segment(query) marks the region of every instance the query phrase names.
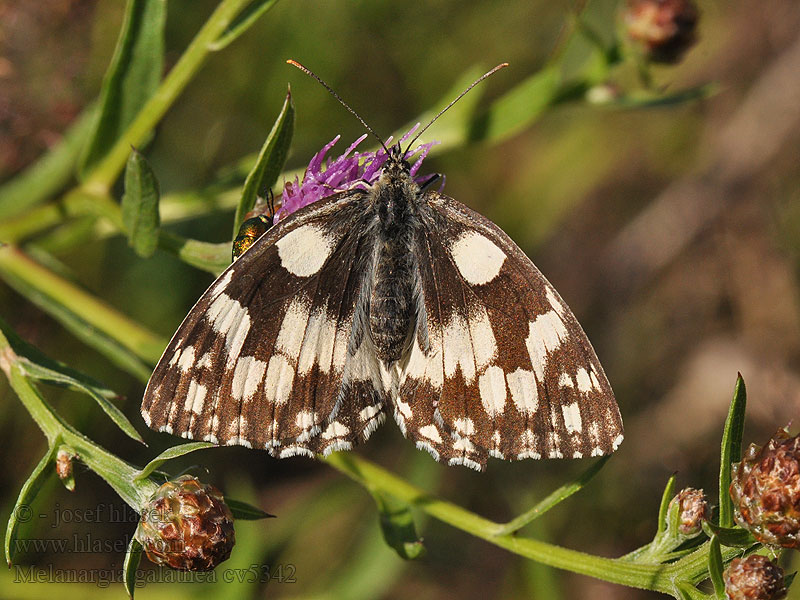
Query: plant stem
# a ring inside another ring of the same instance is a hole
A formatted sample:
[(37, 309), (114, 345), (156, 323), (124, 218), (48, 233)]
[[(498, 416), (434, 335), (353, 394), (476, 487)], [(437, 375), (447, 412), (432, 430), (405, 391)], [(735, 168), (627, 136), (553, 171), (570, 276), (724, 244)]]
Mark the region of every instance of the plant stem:
[(369, 490), (377, 490), (391, 495), (410, 504), (441, 521), (512, 552), (543, 564), (618, 584), (672, 594), (673, 584), (666, 575), (667, 567), (663, 565), (640, 565), (614, 559), (594, 556), (532, 539), (507, 534), (496, 535), (500, 525), (477, 515), (461, 507), (433, 496), (378, 466), (352, 453), (334, 453), (323, 459), (330, 465), (348, 476)]
[(132, 145), (136, 146), (142, 143), (171, 106), (213, 50), (211, 46), (223, 33), (236, 16), (248, 5), (251, 0), (222, 0), (154, 94), (141, 110), (126, 131), (87, 178), (83, 185), (84, 189), (96, 194), (107, 194), (111, 186), (123, 169)]

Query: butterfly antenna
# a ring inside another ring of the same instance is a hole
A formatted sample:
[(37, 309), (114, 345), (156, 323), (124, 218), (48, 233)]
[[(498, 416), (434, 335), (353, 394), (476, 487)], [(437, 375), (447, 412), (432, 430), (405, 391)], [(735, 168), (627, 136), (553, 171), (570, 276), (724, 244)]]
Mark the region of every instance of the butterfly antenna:
[(313, 72), (309, 69), (293, 59), (286, 60), (286, 62), (302, 71), (306, 74), (314, 79), (319, 83), (346, 109), (357, 118), (370, 134), (376, 138), (388, 156), (389, 151), (384, 142), (365, 121), (362, 117), (343, 100), (329, 85)]
[(413, 138), (408, 145), (405, 152), (403, 152), (403, 157), (408, 152), (419, 137), (441, 116), (455, 104), (474, 87), (481, 82), (501, 69), (509, 66), (509, 63), (501, 63), (480, 77), (471, 84), (460, 94), (427, 123)]

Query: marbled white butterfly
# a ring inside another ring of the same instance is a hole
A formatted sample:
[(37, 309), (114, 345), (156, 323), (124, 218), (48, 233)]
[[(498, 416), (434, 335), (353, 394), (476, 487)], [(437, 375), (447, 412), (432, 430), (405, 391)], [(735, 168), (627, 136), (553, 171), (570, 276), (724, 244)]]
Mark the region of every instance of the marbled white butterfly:
[(515, 243), (492, 222), (453, 199), (416, 183), (399, 143), (391, 148), (376, 183), (330, 196), (302, 208), (266, 231), (210, 286), (178, 328), (148, 383), (141, 410), (148, 426), (187, 438), (265, 449), (278, 457), (346, 450), (367, 439), (390, 412), (405, 436), (439, 460), (483, 470), (489, 456), (508, 460), (597, 456), (612, 453), (622, 441), (622, 420), (611, 388), (586, 334), (557, 292)]

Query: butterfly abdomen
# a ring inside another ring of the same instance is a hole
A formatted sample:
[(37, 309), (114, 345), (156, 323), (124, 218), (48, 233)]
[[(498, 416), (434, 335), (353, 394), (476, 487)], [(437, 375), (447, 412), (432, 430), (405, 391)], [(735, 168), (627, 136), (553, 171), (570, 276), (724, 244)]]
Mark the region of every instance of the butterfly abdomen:
[(378, 184), (374, 192), (374, 199), (378, 217), (378, 232), (379, 246), (371, 287), (369, 322), (378, 357), (387, 364), (399, 360), (408, 346), (416, 318), (415, 282), (418, 276), (416, 260), (412, 250), (415, 231), (418, 225), (418, 218), (414, 215), (413, 201), (416, 191), (412, 180), (400, 174)]

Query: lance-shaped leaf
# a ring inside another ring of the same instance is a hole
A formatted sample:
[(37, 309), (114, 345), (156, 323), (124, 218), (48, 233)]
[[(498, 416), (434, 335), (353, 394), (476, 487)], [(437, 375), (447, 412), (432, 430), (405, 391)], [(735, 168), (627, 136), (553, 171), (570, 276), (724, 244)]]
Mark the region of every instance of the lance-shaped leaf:
[(241, 198), (236, 211), (234, 223), (233, 236), (235, 238), (246, 213), (253, 209), (258, 197), (269, 192), (282, 170), (288, 155), (293, 133), (295, 116), (295, 110), (289, 89), (282, 108), (261, 150), (254, 166), (246, 178)]
[(99, 112), (89, 141), (81, 158), (80, 169), (81, 176), (85, 177), (96, 163), (100, 161), (119, 138), (136, 115), (157, 89), (163, 71), (164, 53), (164, 28), (166, 20), (166, 0), (128, 0), (124, 22), (116, 48), (102, 86)]
[(138, 567), (140, 563), (143, 548), (134, 534), (131, 539), (125, 557), (123, 565), (123, 583), (126, 591), (131, 599), (133, 599), (136, 585), (136, 576)]
[(140, 480), (146, 478), (163, 464), (169, 460), (185, 455), (194, 451), (215, 446), (209, 442), (192, 442), (171, 447), (164, 451), (151, 461), (135, 476), (134, 480)]
[(496, 535), (506, 535), (517, 531), (541, 516), (554, 507), (584, 487), (602, 468), (610, 457), (606, 456), (598, 460), (575, 479), (559, 487), (529, 510), (498, 528)]
[(264, 14), (276, 4), (278, 0), (255, 0), (241, 11), (231, 22), (216, 42), (210, 43), (209, 48), (214, 51), (218, 51), (226, 47), (236, 39), (243, 33), (260, 17)]
[(729, 547), (742, 547), (747, 548), (757, 543), (750, 532), (742, 528), (726, 528), (715, 525), (705, 520), (702, 524), (703, 529), (709, 538), (716, 537), (722, 545)]
[(124, 178), (125, 190), (122, 200), (122, 217), (129, 244), (139, 256), (146, 258), (152, 256), (158, 246), (160, 221), (159, 216), (159, 201), (160, 195), (158, 181), (154, 172), (142, 154), (134, 148), (128, 159)]
[(670, 503), (673, 497), (675, 497), (676, 479), (676, 474), (673, 474), (668, 481), (663, 492), (659, 511), (657, 531), (659, 533), (664, 532), (668, 527), (667, 517)]
[(10, 568), (15, 553), (19, 525), (29, 521), (33, 516), (31, 505), (44, 482), (52, 472), (52, 464), (56, 447), (52, 447), (48, 452), (39, 462), (23, 485), (7, 524), (5, 539), (5, 557)]
[(741, 460), (741, 451), (746, 405), (746, 388), (742, 375), (738, 374), (733, 397), (725, 424), (722, 438), (719, 480), (719, 526), (729, 528), (734, 525), (733, 510), (733, 504), (729, 494), (729, 490), (731, 483), (731, 464)]
[(708, 559), (708, 567), (711, 580), (713, 584), (715, 595), (718, 600), (725, 600), (726, 598), (723, 574), (723, 563), (719, 541), (717, 537), (712, 537), (710, 543)]
[(142, 438), (121, 410), (109, 400), (119, 397), (116, 393), (106, 388), (100, 383), (86, 375), (46, 356), (36, 348), (23, 340), (0, 318), (0, 328), (17, 356), (17, 361), (24, 375), (31, 378), (53, 385), (64, 387), (85, 393), (90, 396), (126, 435), (144, 444)]
[(400, 557), (407, 560), (412, 560), (424, 556), (425, 548), (417, 533), (412, 513), (408, 504), (388, 495), (376, 490), (370, 490), (378, 508), (381, 528), (385, 542), (395, 550)]
[(233, 499), (226, 496), (225, 501), (235, 519), (244, 520), (258, 520), (266, 518), (275, 518), (275, 516), (245, 502)]

